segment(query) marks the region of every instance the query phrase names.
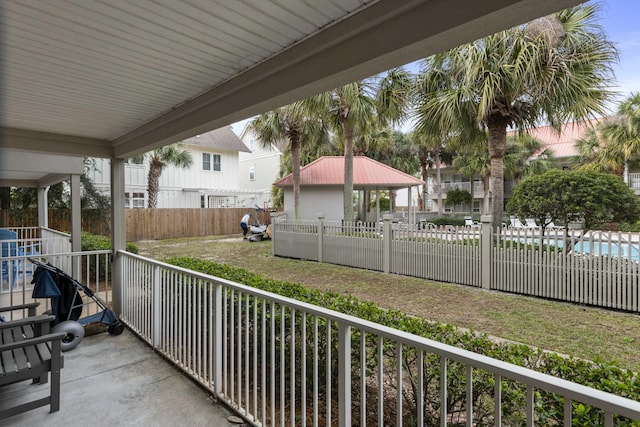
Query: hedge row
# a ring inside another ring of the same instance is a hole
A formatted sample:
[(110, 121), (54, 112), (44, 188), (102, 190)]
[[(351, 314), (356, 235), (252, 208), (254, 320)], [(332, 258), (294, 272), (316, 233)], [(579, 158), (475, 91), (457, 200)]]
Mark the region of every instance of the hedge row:
[[(210, 261), (183, 257), (170, 259), (171, 264), (250, 286), (259, 289), (336, 311), (491, 357), (631, 399), (640, 401), (640, 382), (635, 372), (621, 369), (614, 364), (601, 361), (593, 362), (542, 351), (525, 345), (510, 343), (497, 343), (485, 334), (480, 334), (405, 314), (399, 311), (383, 309), (370, 302), (364, 302), (352, 296), (341, 295), (336, 293), (309, 289), (300, 284), (272, 279), (245, 270)], [(536, 425), (553, 425), (562, 424), (563, 402), (558, 396), (542, 392), (536, 392)], [(503, 423), (517, 425), (522, 421), (525, 396), (524, 387), (507, 382), (503, 389)], [(573, 426), (604, 425), (603, 412), (574, 401)], [(458, 402), (457, 410), (466, 405), (464, 366), (449, 368), (449, 377), (458, 382), (449, 386), (449, 402)], [(479, 374), (474, 379), (474, 393), (486, 393), (489, 397), (493, 392), (493, 376)], [(427, 358), (427, 363), (433, 364), (424, 371), (439, 372), (439, 362), (437, 358)], [(477, 425), (492, 424), (492, 413), (488, 409), (484, 418), (478, 420)], [(616, 419), (616, 425), (640, 426), (640, 421)], [(474, 413), (478, 416), (484, 412), (477, 406), (479, 402), (474, 402)]]

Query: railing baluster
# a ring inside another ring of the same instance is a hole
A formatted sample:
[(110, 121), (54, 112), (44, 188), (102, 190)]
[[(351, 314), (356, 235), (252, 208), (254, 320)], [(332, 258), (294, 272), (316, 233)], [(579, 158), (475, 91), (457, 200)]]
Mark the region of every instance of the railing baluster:
[(417, 374), (417, 394), (416, 398), (417, 402), (417, 409), (416, 407), (417, 415), (417, 426), (424, 426), (424, 352), (421, 350), (417, 350), (418, 352), (417, 365), (418, 369)]
[(295, 427), (296, 419), (296, 390), (295, 386), (296, 380), (295, 372), (296, 368), (296, 350), (295, 352), (296, 342), (295, 338), (296, 334), (295, 322), (296, 310), (294, 309), (290, 309), (291, 324), (290, 331), (290, 362), (290, 408), (290, 421), (291, 427)]
[(447, 386), (448, 382), (447, 375), (447, 357), (441, 357), (440, 362), (440, 425), (443, 427), (447, 427), (448, 395), (448, 391)]
[(275, 317), (275, 303), (271, 301), (270, 306), (270, 355), (271, 353), (270, 376), (271, 380), (270, 387), (271, 415), (271, 420), (272, 426), (276, 426), (276, 374), (275, 370), (276, 366), (275, 362), (276, 358), (275, 344), (276, 340)]
[(402, 364), (403, 352), (403, 348), (402, 344), (398, 342), (396, 345), (396, 380), (397, 384), (396, 403), (396, 426), (402, 427), (403, 417), (403, 373)]
[(313, 426), (318, 427), (319, 409), (318, 401), (319, 389), (319, 379), (318, 358), (319, 354), (318, 349), (318, 316), (314, 314), (313, 323), (313, 338), (314, 342), (313, 349)]
[(326, 361), (325, 359), (326, 367), (326, 397), (325, 402), (326, 408), (326, 419), (327, 425), (332, 425), (331, 412), (331, 400), (332, 391), (331, 387), (332, 373), (332, 363), (331, 354), (332, 344), (331, 323), (331, 319), (326, 319)]
[(301, 417), (302, 427), (306, 427), (307, 393), (307, 344), (307, 313), (303, 311), (301, 314), (301, 357), (300, 355), (301, 363)]
[(245, 320), (244, 325), (245, 335), (244, 346), (245, 352), (244, 356), (245, 366), (244, 372), (245, 384), (245, 402), (243, 406), (246, 407), (245, 414), (248, 415), (248, 410), (250, 407), (250, 389), (249, 385), (250, 381), (250, 338), (250, 295), (246, 293), (245, 306)]
[(266, 425), (267, 413), (266, 407), (267, 401), (267, 324), (266, 320), (267, 314), (267, 302), (265, 298), (260, 298), (261, 310), (261, 350), (260, 354), (261, 374), (261, 391), (262, 409), (260, 413), (260, 417), (262, 420), (263, 425)]
[(535, 395), (533, 386), (527, 384), (526, 395), (525, 409), (526, 413), (526, 425), (529, 427), (534, 427), (534, 401)]
[(351, 427), (351, 388), (352, 384), (351, 379), (351, 327), (347, 324), (340, 322), (338, 325), (338, 365), (339, 375), (338, 377), (339, 391), (338, 395), (339, 399), (339, 421), (338, 425), (341, 427)]
[(253, 410), (252, 412), (254, 421), (256, 421), (260, 415), (258, 407), (258, 395), (257, 391), (259, 387), (258, 376), (258, 357), (259, 353), (258, 350), (260, 348), (258, 344), (258, 319), (258, 298), (253, 295), (253, 312), (252, 316), (253, 332), (253, 341), (252, 345), (253, 353), (252, 355), (253, 359), (253, 375), (252, 379), (253, 385)]
[(473, 396), (473, 365), (467, 365), (466, 368), (466, 427), (473, 427), (473, 419), (474, 415), (473, 408), (474, 403)]
[(501, 382), (502, 378), (501, 375), (496, 373), (494, 376), (494, 423), (495, 427), (501, 427), (502, 423), (501, 419), (502, 413), (502, 405)]
[(378, 426), (382, 427), (384, 424), (384, 366), (383, 341), (383, 337), (379, 334), (377, 344), (378, 366), (378, 394), (377, 398), (378, 406)]
[(572, 406), (572, 400), (567, 397), (565, 397), (563, 406), (564, 410), (563, 419), (564, 423), (564, 427), (572, 427), (573, 423), (572, 422), (572, 415), (573, 411)]
[(367, 392), (366, 394), (367, 382), (367, 369), (366, 336), (366, 332), (361, 330), (360, 334), (360, 404), (360, 423), (361, 427), (365, 427), (367, 424), (366, 420), (367, 410), (366, 400)]

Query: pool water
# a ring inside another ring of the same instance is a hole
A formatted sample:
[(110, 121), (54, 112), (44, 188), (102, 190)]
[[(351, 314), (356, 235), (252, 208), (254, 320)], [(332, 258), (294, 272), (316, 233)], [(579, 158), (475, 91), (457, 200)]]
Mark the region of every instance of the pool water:
[(640, 250), (639, 246), (625, 242), (578, 242), (573, 249), (574, 253), (590, 254), (598, 256), (605, 256), (620, 257), (631, 260), (636, 262), (640, 262)]
[[(640, 262), (640, 245), (627, 242), (598, 242), (580, 241), (573, 246), (572, 253), (589, 255), (619, 257), (632, 260), (636, 262)], [(558, 248), (564, 247), (564, 240), (553, 238), (543, 238), (543, 244), (547, 246), (552, 246)], [(522, 243), (540, 245), (540, 239), (520, 238), (516, 240)]]

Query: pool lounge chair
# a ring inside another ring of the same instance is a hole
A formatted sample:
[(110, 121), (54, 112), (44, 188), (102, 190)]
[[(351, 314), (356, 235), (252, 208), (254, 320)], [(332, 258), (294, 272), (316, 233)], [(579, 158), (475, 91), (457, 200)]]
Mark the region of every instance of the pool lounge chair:
[(476, 221), (473, 220), (471, 216), (465, 216), (464, 218), (465, 222), (465, 226), (468, 227), (476, 228), (480, 228), (481, 224)]
[(517, 229), (525, 229), (526, 227), (520, 220), (518, 217), (510, 217), (510, 223), (508, 227), (508, 228)]
[(531, 229), (535, 229), (539, 228), (539, 227), (534, 218), (526, 218), (526, 222), (525, 227)]

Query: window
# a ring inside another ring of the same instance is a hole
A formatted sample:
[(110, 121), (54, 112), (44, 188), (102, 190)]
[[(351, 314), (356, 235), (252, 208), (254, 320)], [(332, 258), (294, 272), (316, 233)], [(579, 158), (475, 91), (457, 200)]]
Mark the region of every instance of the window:
[(249, 147), (253, 152), (255, 144), (255, 143), (254, 139), (250, 139), (249, 143)]
[(251, 181), (255, 180), (255, 166), (250, 166), (249, 171), (249, 178)]
[(145, 192), (135, 192), (131, 193), (127, 192), (125, 194), (125, 208), (145, 208)]
[(202, 170), (207, 171), (221, 171), (221, 156), (217, 154), (203, 153), (202, 160)]
[(236, 196), (209, 196), (209, 208), (231, 208), (236, 207)]
[(138, 165), (142, 165), (144, 160), (144, 155), (140, 155), (125, 159), (125, 161), (126, 164)]

